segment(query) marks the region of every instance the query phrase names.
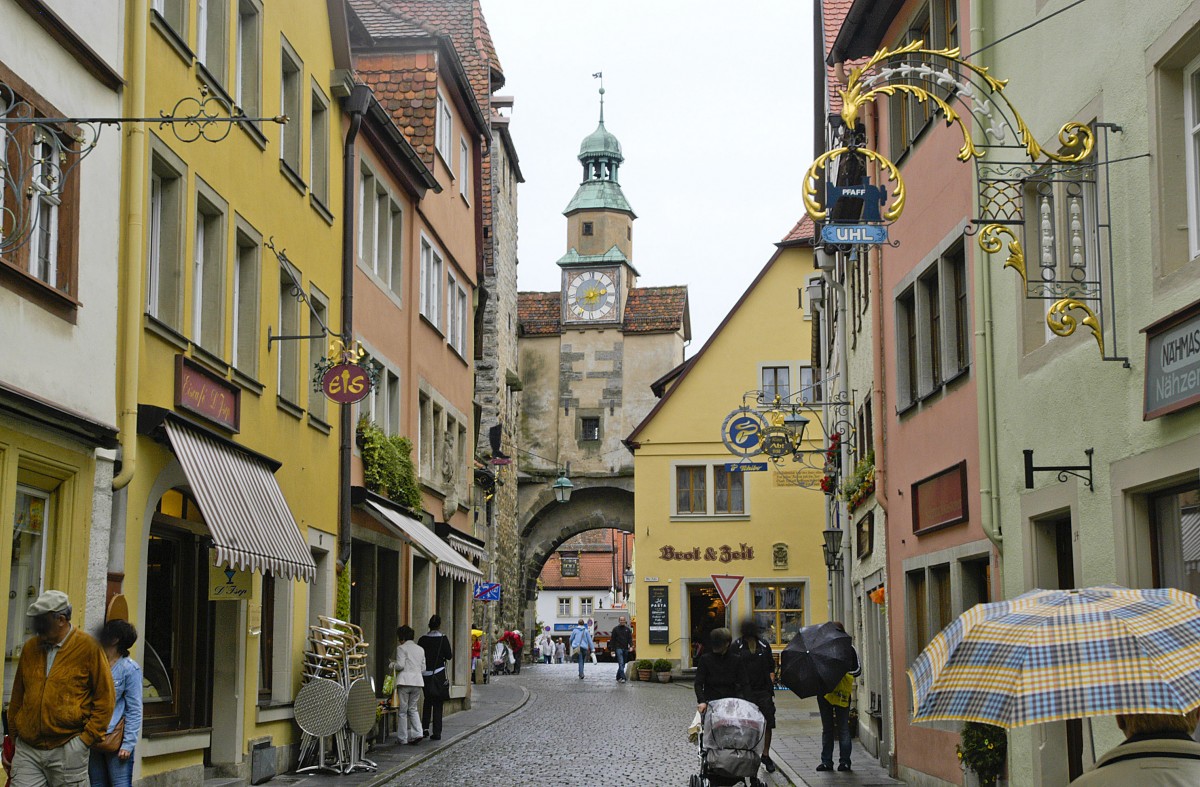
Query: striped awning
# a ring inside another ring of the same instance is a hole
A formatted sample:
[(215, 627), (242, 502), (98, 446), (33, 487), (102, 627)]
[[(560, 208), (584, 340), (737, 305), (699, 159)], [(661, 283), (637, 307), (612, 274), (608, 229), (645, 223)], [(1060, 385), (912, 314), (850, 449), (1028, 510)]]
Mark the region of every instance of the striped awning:
[(482, 572), (460, 555), (448, 544), (422, 523), (370, 500), (366, 500), (364, 504), (371, 514), (398, 532), (429, 560), (437, 565), (440, 574), (462, 582), (470, 582), (484, 578)]
[(261, 459), (169, 418), (163, 426), (215, 542), (218, 565), (228, 565), (235, 569), (269, 572), (273, 575), (314, 582), (316, 570), (312, 556), (270, 467)]

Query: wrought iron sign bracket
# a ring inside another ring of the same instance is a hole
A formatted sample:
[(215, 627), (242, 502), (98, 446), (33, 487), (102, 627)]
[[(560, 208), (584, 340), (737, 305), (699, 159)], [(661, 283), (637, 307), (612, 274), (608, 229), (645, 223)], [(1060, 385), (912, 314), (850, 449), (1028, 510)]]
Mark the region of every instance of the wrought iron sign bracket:
[(311, 314), (315, 316), (323, 332), (319, 334), (305, 335), (272, 335), (271, 327), (268, 325), (268, 352), (270, 352), (272, 343), (276, 341), (322, 339), (332, 334), (326, 323), (314, 308), (297, 276), (297, 268), (288, 258), (284, 249), (278, 249), (274, 244), (274, 238), (272, 237), (263, 245), (275, 255), (280, 264), (281, 268), (287, 275), (291, 282), (291, 294), (297, 301), (301, 301), (308, 307)]
[(328, 335), (327, 333), (306, 335), (274, 335), (272, 331), (272, 326), (268, 325), (268, 352), (273, 342), (277, 342), (295, 340), (301, 340), (324, 339)]
[(1094, 492), (1093, 481), (1093, 448), (1087, 448), (1085, 452), (1087, 459), (1087, 465), (1065, 466), (1034, 466), (1033, 461), (1034, 449), (1024, 449), (1025, 489), (1034, 489), (1034, 472), (1056, 472), (1058, 482), (1066, 482), (1068, 476), (1073, 476), (1082, 480), (1084, 484), (1089, 490)]

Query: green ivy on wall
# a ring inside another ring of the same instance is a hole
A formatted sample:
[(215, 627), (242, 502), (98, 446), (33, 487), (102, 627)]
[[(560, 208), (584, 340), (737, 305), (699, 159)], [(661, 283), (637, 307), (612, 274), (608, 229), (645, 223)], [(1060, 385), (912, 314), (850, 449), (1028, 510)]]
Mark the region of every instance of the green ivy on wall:
[(421, 498), (415, 470), (412, 459), (412, 443), (408, 438), (398, 435), (388, 436), (379, 426), (364, 418), (358, 422), (356, 434), (361, 453), (364, 475), (364, 485), (370, 490), (414, 511), (421, 510)]

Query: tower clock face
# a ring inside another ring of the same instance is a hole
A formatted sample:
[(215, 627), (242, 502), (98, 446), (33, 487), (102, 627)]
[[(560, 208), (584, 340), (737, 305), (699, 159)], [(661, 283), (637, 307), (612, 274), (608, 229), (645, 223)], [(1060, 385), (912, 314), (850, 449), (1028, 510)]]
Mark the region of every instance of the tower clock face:
[(569, 315), (576, 319), (587, 320), (598, 320), (612, 316), (616, 302), (616, 288), (612, 278), (608, 274), (597, 271), (584, 271), (572, 277), (568, 284), (566, 300)]

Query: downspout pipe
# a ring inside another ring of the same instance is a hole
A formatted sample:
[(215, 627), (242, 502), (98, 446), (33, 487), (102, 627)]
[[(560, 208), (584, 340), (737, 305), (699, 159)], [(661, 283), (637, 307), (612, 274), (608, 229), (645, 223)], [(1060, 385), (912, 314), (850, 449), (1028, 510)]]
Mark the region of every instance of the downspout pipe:
[[(833, 272), (825, 272), (823, 277), (830, 287), (836, 293), (838, 301), (837, 312), (838, 374), (841, 388), (849, 402), (851, 395), (849, 384), (846, 291), (844, 286), (837, 282)], [(842, 569), (842, 599), (841, 620), (850, 626), (853, 620), (852, 588), (850, 572), (853, 558), (851, 553), (850, 522), (848, 501), (842, 500), (837, 503), (840, 522), (839, 525), (843, 532), (841, 545)], [(842, 440), (840, 445), (843, 473), (852, 472), (850, 449), (848, 440)], [(855, 249), (855, 258), (862, 249)], [(848, 417), (853, 419), (855, 413), (851, 412)]]
[[(1001, 553), (1003, 542), (1000, 513), (999, 482), (999, 464), (997, 450), (997, 428), (994, 338), (991, 271), (987, 255), (977, 250), (975, 272), (975, 290), (977, 309), (976, 331), (977, 347), (980, 354), (979, 379), (980, 439), (980, 506), (982, 531)], [(982, 0), (969, 0), (971, 52), (979, 52), (983, 45)], [(981, 55), (972, 55), (976, 65), (983, 65)]]
[[(342, 109), (350, 116), (343, 149), (342, 295), (341, 300), (342, 340), (346, 348), (352, 347), (354, 342), (353, 313), (353, 288), (355, 264), (355, 245), (356, 141), (364, 115), (369, 107), (372, 93), (367, 85), (355, 84)], [(352, 421), (352, 406), (342, 404), (339, 409), (339, 506), (338, 563), (345, 567), (351, 556), (351, 465), (354, 428)]]
[[(121, 323), (121, 405), (119, 438), (121, 469), (112, 482), (113, 491), (124, 489), (135, 475), (137, 455), (137, 392), (140, 356), (144, 222), (144, 208), (146, 173), (144, 124), (139, 122), (124, 123), (125, 131), (123, 157), (125, 206), (124, 249), (121, 258), (128, 263), (119, 266), (124, 275)], [(149, 0), (129, 0), (127, 66), (124, 111), (127, 117), (140, 117), (145, 114), (147, 39), (149, 20)], [(123, 534), (125, 524), (122, 518), (120, 526)]]

